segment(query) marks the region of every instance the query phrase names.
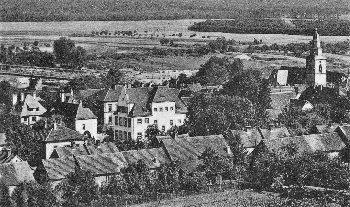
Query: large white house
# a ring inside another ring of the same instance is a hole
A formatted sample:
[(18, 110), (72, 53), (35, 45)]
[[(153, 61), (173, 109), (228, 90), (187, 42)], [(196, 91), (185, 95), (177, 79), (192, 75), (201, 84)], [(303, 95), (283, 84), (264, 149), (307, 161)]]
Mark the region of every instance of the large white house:
[(166, 131), (175, 126), (179, 126), (183, 124), (185, 120), (187, 110), (184, 104), (178, 96), (180, 90), (163, 86), (158, 87), (127, 88), (123, 88), (119, 97), (117, 113), (115, 113), (114, 124), (115, 124), (116, 136), (120, 139), (124, 139), (129, 138), (134, 140), (143, 139), (145, 136), (145, 132), (148, 126), (154, 124), (158, 125), (159, 130)]

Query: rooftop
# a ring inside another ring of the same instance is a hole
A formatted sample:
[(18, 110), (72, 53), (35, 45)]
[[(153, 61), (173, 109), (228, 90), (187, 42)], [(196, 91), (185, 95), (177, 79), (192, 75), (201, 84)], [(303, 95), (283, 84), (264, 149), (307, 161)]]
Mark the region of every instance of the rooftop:
[(2, 164), (0, 166), (0, 182), (2, 182), (7, 186), (17, 186), (22, 183), (25, 182), (35, 181), (33, 174), (33, 170), (26, 161), (24, 162), (18, 162)]
[(51, 129), (51, 130), (45, 140), (47, 142), (53, 142), (72, 141), (83, 141), (85, 138), (85, 136), (76, 131), (63, 126), (57, 126), (56, 130), (55, 128)]

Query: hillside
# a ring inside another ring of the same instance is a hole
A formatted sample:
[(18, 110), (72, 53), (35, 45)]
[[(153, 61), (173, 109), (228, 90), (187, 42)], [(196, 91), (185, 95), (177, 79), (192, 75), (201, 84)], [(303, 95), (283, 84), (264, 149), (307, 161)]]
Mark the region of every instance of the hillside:
[(65, 21), (74, 20), (78, 21), (87, 20), (134, 20), (157, 19), (173, 19), (194, 18), (198, 19), (215, 18), (235, 18), (243, 16), (249, 16), (278, 17), (282, 15), (287, 15), (291, 16), (305, 13), (309, 15), (316, 14), (325, 15), (342, 14), (350, 11), (350, 2), (347, 0), (336, 0), (332, 1), (324, 0), (311, 0), (307, 1), (301, 0), (227, 0), (220, 1), (212, 0), (62, 0), (58, 1), (50, 0), (1, 0), (0, 7), (0, 21)]

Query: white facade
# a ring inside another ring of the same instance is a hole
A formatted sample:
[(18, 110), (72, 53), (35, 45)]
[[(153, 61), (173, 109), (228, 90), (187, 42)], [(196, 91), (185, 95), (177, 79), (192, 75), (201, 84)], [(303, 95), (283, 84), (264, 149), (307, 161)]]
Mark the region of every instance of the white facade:
[(122, 92), (119, 99), (118, 103), (119, 109), (117, 115), (114, 116), (114, 122), (116, 133), (116, 138), (123, 139), (130, 138), (134, 140), (143, 140), (145, 137), (145, 133), (149, 125), (157, 124), (159, 130), (165, 132), (174, 126), (178, 126), (183, 125), (186, 118), (186, 113), (176, 113), (175, 102), (168, 102), (154, 103), (154, 102), (150, 104), (151, 112), (142, 116), (129, 117), (129, 114), (134, 107), (134, 103), (128, 103), (128, 95)]
[(114, 114), (117, 110), (118, 104), (118, 102), (104, 102), (103, 106), (104, 108), (104, 124), (107, 126), (113, 126), (113, 118)]
[(75, 130), (82, 134), (84, 134), (84, 132), (89, 131), (92, 137), (96, 137), (97, 135), (97, 119), (89, 119), (85, 120), (76, 120), (75, 123)]

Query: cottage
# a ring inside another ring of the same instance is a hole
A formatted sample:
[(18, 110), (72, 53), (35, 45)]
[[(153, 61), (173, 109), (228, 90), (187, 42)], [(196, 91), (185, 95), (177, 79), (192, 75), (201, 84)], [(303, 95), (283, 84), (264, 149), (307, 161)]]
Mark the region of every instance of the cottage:
[(122, 152), (126, 160), (129, 165), (135, 163), (136, 163), (141, 160), (145, 163), (148, 168), (153, 169), (159, 168), (161, 165), (166, 164), (171, 162), (162, 148), (154, 148), (152, 149), (132, 150), (128, 151), (124, 151)]
[[(8, 194), (11, 196), (13, 192), (21, 183), (26, 182), (35, 182), (35, 180), (33, 174), (33, 170), (26, 161), (24, 162), (18, 162), (2, 164), (0, 166), (0, 182), (4, 184), (9, 190)], [(4, 195), (4, 192), (0, 192), (0, 200), (2, 200)]]
[(38, 100), (42, 100), (38, 97), (37, 98), (34, 92), (34, 95), (27, 95), (24, 100), (25, 101), (19, 101), (14, 107), (13, 113), (14, 115), (18, 115), (20, 118), (20, 122), (27, 125), (32, 125), (36, 123), (38, 121), (44, 118), (44, 113), (47, 111)]
[(59, 147), (76, 146), (81, 146), (84, 144), (85, 136), (76, 131), (73, 130), (63, 126), (59, 126), (56, 124), (54, 124), (54, 128), (50, 130), (49, 134), (48, 135), (44, 141), (45, 149), (45, 159), (49, 159), (55, 148)]

